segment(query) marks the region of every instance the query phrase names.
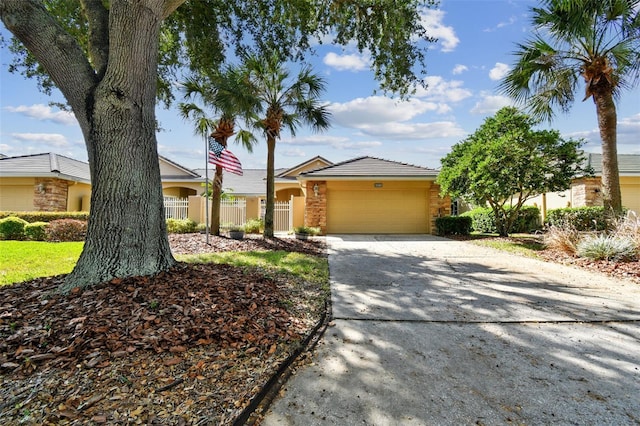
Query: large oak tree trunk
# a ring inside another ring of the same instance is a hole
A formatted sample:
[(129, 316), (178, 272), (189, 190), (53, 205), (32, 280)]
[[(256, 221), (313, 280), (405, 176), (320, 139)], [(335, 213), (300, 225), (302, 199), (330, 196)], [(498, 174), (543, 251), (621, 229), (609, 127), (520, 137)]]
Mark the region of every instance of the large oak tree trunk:
[(76, 266), (65, 282), (65, 289), (97, 283), (117, 277), (150, 275), (169, 268), (175, 264), (167, 238), (162, 189), (157, 150), (155, 113), (156, 77), (160, 17), (143, 7), (131, 8), (119, 2), (112, 2), (110, 13), (110, 49), (107, 72), (95, 90), (88, 147), (92, 181), (91, 212), (84, 249)]
[(65, 281), (61, 291), (90, 285), (120, 277), (151, 275), (176, 265), (167, 238), (157, 149), (155, 111), (159, 32), (162, 18), (180, 4), (181, 0), (166, 2), (155, 0), (124, 1), (112, 0), (108, 12), (97, 2), (86, 2), (87, 12), (99, 22), (91, 24), (94, 31), (109, 28), (109, 32), (93, 38), (97, 52), (92, 55), (95, 71), (79, 46), (49, 14), (40, 1), (31, 0), (0, 0), (1, 18), (9, 30), (23, 42), (45, 68), (73, 109), (84, 135), (88, 153), (92, 182), (91, 211), (84, 249), (74, 269)]
[(274, 236), (274, 218), (275, 196), (275, 189), (274, 185), (275, 173), (275, 157), (274, 159), (276, 141), (275, 137), (271, 135), (271, 132), (267, 132), (267, 149), (268, 147), (267, 160), (266, 199), (266, 205), (264, 223), (265, 221), (264, 237), (270, 238)]
[(607, 212), (613, 212), (618, 213), (622, 211), (622, 203), (619, 176), (619, 170), (617, 158), (617, 116), (615, 104), (610, 90), (600, 90), (595, 93), (593, 97), (596, 108), (602, 147), (602, 194), (604, 207)]

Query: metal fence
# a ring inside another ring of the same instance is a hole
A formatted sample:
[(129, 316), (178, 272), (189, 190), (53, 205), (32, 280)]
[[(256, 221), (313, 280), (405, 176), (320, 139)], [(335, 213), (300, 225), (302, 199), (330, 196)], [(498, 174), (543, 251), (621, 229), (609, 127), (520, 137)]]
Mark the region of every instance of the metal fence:
[(220, 225), (244, 225), (246, 221), (246, 199), (238, 199), (236, 200), (221, 200), (220, 207)]
[(188, 200), (179, 198), (171, 197), (164, 197), (164, 204), (165, 218), (182, 219), (186, 219), (188, 216)]
[(288, 201), (278, 202), (276, 200), (274, 207), (274, 231), (289, 232), (293, 227), (293, 215), (292, 202)]

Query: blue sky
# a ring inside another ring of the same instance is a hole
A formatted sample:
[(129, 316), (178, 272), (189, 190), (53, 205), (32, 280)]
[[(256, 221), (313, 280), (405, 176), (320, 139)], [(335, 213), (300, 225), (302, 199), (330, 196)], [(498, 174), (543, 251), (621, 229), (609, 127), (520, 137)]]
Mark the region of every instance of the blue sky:
[[(300, 128), (295, 138), (284, 132), (276, 147), (276, 168), (291, 167), (319, 154), (334, 163), (366, 155), (438, 169), (442, 157), (450, 151), (451, 146), (475, 131), (484, 119), (511, 102), (497, 92), (499, 80), (514, 61), (515, 43), (524, 41), (530, 34), (529, 8), (536, 2), (497, 0), (443, 0), (437, 10), (426, 11), (423, 18), (430, 35), (439, 39), (427, 52), (427, 90), (420, 90), (406, 103), (374, 93), (377, 86), (368, 67), (368, 58), (353, 49), (324, 45), (318, 47), (316, 56), (309, 59), (315, 71), (326, 79), (328, 89), (324, 97), (332, 113), (332, 128), (317, 135)], [(58, 92), (51, 98), (39, 92), (35, 82), (7, 72), (11, 54), (4, 48), (0, 52), (0, 153), (10, 156), (53, 152), (86, 161), (86, 150), (80, 129), (72, 115), (48, 104), (64, 100)], [(166, 110), (158, 106), (157, 116), (163, 129), (157, 136), (159, 153), (188, 168), (203, 168), (205, 161), (203, 140), (193, 134), (192, 124), (183, 120), (175, 109)], [(584, 149), (590, 152), (600, 152), (595, 106), (591, 100), (580, 102), (579, 98), (568, 115), (559, 113), (553, 123), (541, 126), (559, 130), (564, 137), (583, 138), (588, 141)], [(640, 154), (640, 87), (625, 93), (618, 103), (618, 153)], [(266, 143), (257, 135), (260, 141), (251, 155), (231, 142), (230, 149), (241, 160), (244, 168), (264, 168), (266, 163)]]

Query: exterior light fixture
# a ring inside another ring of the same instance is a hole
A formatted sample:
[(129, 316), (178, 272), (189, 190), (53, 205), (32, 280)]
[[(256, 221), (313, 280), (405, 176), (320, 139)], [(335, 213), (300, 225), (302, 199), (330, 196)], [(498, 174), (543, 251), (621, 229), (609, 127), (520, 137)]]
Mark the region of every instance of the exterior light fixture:
[(312, 189), (313, 189), (314, 194), (317, 198), (319, 195), (319, 186), (316, 182), (316, 184), (314, 184)]

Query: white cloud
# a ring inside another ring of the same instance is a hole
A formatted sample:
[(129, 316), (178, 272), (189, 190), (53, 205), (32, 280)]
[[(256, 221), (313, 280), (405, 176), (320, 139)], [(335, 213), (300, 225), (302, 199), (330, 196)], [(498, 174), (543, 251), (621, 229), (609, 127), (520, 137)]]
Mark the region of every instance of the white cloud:
[(382, 146), (382, 142), (376, 141), (363, 141), (361, 142), (348, 142), (335, 145), (335, 149), (357, 150), (361, 150), (369, 148), (373, 148)]
[(489, 75), (490, 79), (495, 81), (500, 80), (509, 72), (509, 65), (502, 63), (499, 62), (495, 64), (495, 66), (490, 70)]
[(469, 69), (468, 68), (468, 67), (464, 65), (460, 64), (457, 64), (452, 71), (452, 74), (457, 75), (461, 74)]
[[(625, 118), (619, 119), (617, 123), (617, 145), (619, 154), (640, 154), (640, 145), (638, 137), (640, 134), (640, 113)], [(596, 127), (590, 130), (574, 132), (563, 134), (564, 138), (585, 139), (584, 149), (589, 152), (601, 152), (601, 142), (599, 129)]]
[(69, 147), (71, 144), (67, 141), (66, 137), (60, 134), (46, 133), (12, 133), (11, 136), (12, 138), (21, 142), (35, 143), (51, 147), (60, 148)]
[(368, 57), (360, 54), (351, 54), (339, 55), (330, 51), (323, 59), (324, 64), (325, 64), (340, 71), (362, 71), (368, 69), (370, 62)]
[(329, 109), (332, 114), (332, 120), (336, 123), (346, 127), (358, 128), (362, 125), (366, 125), (372, 123), (386, 123), (396, 121), (406, 121), (418, 115), (428, 111), (436, 111), (440, 108), (437, 104), (414, 99), (407, 101), (400, 101), (380, 96), (372, 96), (365, 98), (357, 98), (351, 101), (344, 103), (334, 103), (329, 105)]
[(398, 123), (376, 124), (364, 125), (359, 127), (362, 132), (369, 135), (386, 138), (413, 139), (423, 139), (440, 138), (457, 137), (465, 135), (464, 130), (459, 127), (457, 123), (448, 121), (441, 122), (421, 123)]
[(509, 98), (505, 96), (497, 95), (493, 95), (483, 94), (481, 100), (477, 102), (470, 112), (473, 114), (493, 114), (503, 107), (513, 105), (513, 101)]
[(416, 93), (416, 97), (424, 98), (430, 101), (439, 102), (458, 102), (471, 96), (472, 96), (471, 91), (463, 88), (463, 82), (458, 80), (450, 80), (448, 81), (439, 76), (429, 76), (424, 79), (428, 87), (427, 89), (419, 88)]
[(286, 145), (305, 146), (335, 146), (342, 143), (346, 143), (350, 138), (344, 137), (327, 135), (323, 134), (318, 134), (314, 135), (308, 135), (308, 136), (283, 139), (278, 143)]
[(455, 30), (450, 26), (445, 26), (442, 22), (446, 12), (439, 10), (425, 9), (421, 17), (421, 23), (426, 30), (428, 36), (433, 37), (438, 39), (438, 43), (441, 44), (443, 52), (450, 52), (454, 50), (460, 41), (455, 34)]
[(73, 113), (59, 110), (55, 111), (50, 107), (43, 104), (33, 104), (35, 105), (27, 106), (23, 105), (16, 107), (4, 107), (7, 111), (21, 114), (34, 119), (42, 121), (51, 121), (59, 124), (70, 125), (77, 125), (77, 121)]
[(306, 157), (307, 155), (305, 152), (298, 148), (293, 148), (295, 149), (283, 150), (279, 153), (286, 157)]
[(484, 32), (493, 32), (497, 30), (498, 29), (505, 27), (510, 26), (517, 22), (517, 18), (515, 16), (511, 16), (507, 21), (503, 21), (498, 23), (495, 27), (491, 28), (487, 28), (482, 31)]

